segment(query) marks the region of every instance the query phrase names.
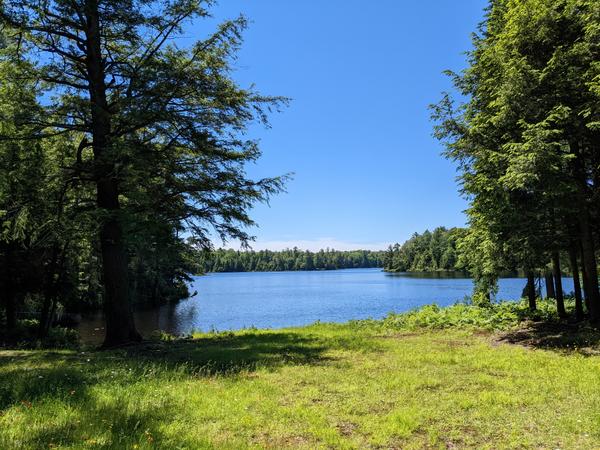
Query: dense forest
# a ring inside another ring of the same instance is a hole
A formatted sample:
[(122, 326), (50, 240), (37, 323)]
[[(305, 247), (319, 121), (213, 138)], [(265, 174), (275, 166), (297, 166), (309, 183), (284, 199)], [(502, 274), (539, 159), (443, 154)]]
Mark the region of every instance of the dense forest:
[(255, 251), (238, 251), (231, 249), (220, 249), (204, 254), (201, 264), (205, 272), (240, 272), (263, 271), (277, 271), (328, 270), (354, 268), (370, 268), (383, 266), (383, 252), (366, 250), (344, 251), (338, 251), (331, 249), (319, 250), (318, 252), (304, 251), (294, 248), (281, 251), (271, 251), (267, 250)]
[(518, 268), (527, 273), (530, 308), (536, 309), (535, 272), (546, 272), (548, 280), (553, 281), (559, 316), (566, 317), (560, 274), (566, 260), (574, 279), (577, 319), (588, 313), (593, 322), (600, 322), (600, 293), (598, 283), (598, 255), (600, 235), (600, 66), (600, 3), (596, 0), (532, 0), (522, 1), (498, 0), (490, 2), (485, 19), (474, 36), (473, 48), (468, 54), (468, 67), (460, 73), (448, 72), (459, 95), (445, 94), (441, 101), (432, 107), (432, 116), (436, 123), (435, 134), (445, 145), (445, 155), (458, 163), (462, 192), (469, 201), (469, 227), (460, 247), (476, 282), (476, 299), (485, 302), (491, 298), (496, 290), (498, 276), (504, 270)]
[(438, 227), (431, 232), (427, 230), (421, 234), (415, 233), (411, 238), (401, 245), (397, 244), (390, 246), (385, 253), (383, 266), (386, 271), (395, 272), (403, 272), (460, 271), (464, 271), (464, 262), (459, 256), (458, 242), (466, 233), (466, 229), (456, 228), (447, 229), (443, 227)]
[(196, 43), (183, 35), (184, 29), (210, 15), (202, 1), (58, 1), (25, 0), (0, 4), (0, 297), (0, 340), (9, 340), (17, 330), (19, 314), (25, 312), (39, 319), (38, 338), (46, 337), (58, 309), (76, 310), (102, 306), (106, 317), (106, 347), (141, 340), (132, 317), (132, 305), (137, 302), (162, 302), (187, 296), (186, 281), (189, 275), (201, 271), (196, 254), (211, 246), (211, 238), (234, 238), (244, 243), (252, 239), (245, 230), (254, 223), (248, 214), (251, 206), (282, 190), (285, 177), (250, 179), (243, 168), (261, 155), (257, 142), (245, 135), (249, 124), (267, 124), (267, 113), (279, 110), (288, 99), (262, 95), (251, 88), (238, 86), (230, 75), (247, 21), (242, 17), (224, 22)]

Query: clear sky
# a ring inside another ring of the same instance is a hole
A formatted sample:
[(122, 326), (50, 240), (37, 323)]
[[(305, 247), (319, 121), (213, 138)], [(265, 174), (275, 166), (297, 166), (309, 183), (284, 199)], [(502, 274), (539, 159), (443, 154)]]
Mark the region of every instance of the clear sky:
[[(464, 52), (470, 48), (470, 36), (482, 18), (486, 0), (376, 0), (222, 0), (212, 10), (216, 20), (235, 17), (242, 13), (252, 21), (236, 65), (235, 79), (244, 87), (254, 83), (261, 93), (292, 97), (292, 103), (282, 113), (272, 115), (272, 129), (252, 128), (251, 136), (260, 138), (264, 157), (248, 171), (254, 177), (296, 172), (285, 193), (272, 199), (270, 206), (257, 206), (251, 214), (260, 226), (252, 231), (257, 237), (254, 249), (296, 247), (312, 250), (327, 246), (339, 249), (362, 248), (378, 249), (408, 238), (413, 233), (440, 226), (464, 226), (466, 204), (457, 191), (455, 166), (441, 156), (441, 146), (431, 135), (428, 105), (439, 100), (442, 91), (450, 89), (450, 81), (441, 73), (445, 69), (460, 69), (465, 66)], [(192, 34), (204, 35), (216, 22), (198, 21)]]

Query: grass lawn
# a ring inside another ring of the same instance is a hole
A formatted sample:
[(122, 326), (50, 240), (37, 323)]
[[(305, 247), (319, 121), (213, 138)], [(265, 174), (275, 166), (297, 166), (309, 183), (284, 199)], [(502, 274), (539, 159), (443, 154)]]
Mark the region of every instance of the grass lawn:
[(518, 332), (502, 340), (497, 333), (459, 329), (390, 330), (370, 322), (339, 325), (319, 324), (302, 328), (203, 335), (171, 342), (157, 341), (122, 350), (106, 352), (82, 351), (0, 350), (0, 448), (7, 448), (192, 448), (404, 448), (512, 448), (587, 449), (600, 448), (600, 357), (577, 349), (552, 348), (550, 334), (532, 346), (515, 345), (507, 340), (522, 340)]

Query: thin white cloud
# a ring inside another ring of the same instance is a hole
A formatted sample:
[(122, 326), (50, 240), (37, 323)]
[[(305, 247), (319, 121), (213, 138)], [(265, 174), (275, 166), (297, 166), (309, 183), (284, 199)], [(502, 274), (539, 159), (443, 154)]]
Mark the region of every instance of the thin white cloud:
[[(327, 248), (344, 251), (347, 250), (384, 250), (388, 247), (389, 243), (367, 243), (340, 241), (334, 238), (327, 238), (325, 237), (312, 240), (258, 240), (250, 244), (253, 250), (274, 250), (274, 251), (294, 248), (295, 247), (302, 250), (316, 251)], [(240, 249), (239, 243), (231, 242), (224, 247), (227, 248)], [(221, 246), (215, 242), (215, 247)]]

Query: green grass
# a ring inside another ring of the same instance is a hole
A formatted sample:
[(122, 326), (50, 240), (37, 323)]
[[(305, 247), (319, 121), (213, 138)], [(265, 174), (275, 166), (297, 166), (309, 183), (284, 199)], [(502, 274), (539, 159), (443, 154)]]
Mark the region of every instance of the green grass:
[[(340, 325), (322, 324), (293, 329), (197, 335), (194, 339), (149, 342), (136, 347), (111, 352), (28, 350), (0, 350), (0, 449), (8, 448), (190, 448), (308, 448), (554, 448), (600, 449), (600, 359), (594, 356), (600, 337), (590, 329), (570, 333), (542, 324), (514, 330), (515, 322), (502, 321), (503, 334), (482, 330), (493, 313), (471, 309), (439, 312), (425, 309), (420, 320), (392, 316), (385, 321), (365, 321)], [(448, 327), (431, 318), (437, 314), (478, 317)]]

